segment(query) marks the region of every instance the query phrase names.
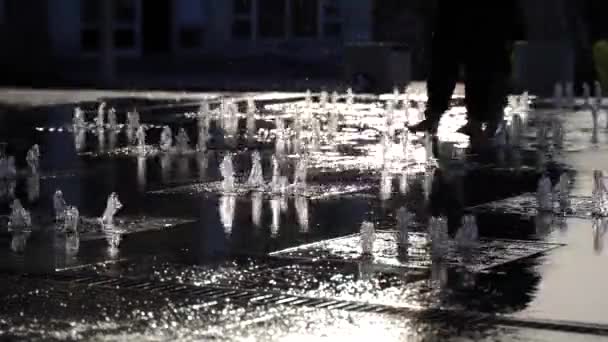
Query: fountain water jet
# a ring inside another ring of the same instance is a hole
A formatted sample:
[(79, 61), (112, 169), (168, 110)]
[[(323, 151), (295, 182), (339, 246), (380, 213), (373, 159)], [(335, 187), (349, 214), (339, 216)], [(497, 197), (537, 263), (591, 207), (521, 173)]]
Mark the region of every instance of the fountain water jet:
[(101, 102), (99, 106), (97, 112), (97, 116), (95, 120), (96, 126), (99, 128), (103, 128), (104, 126), (105, 112), (106, 104), (105, 102)]
[(138, 129), (140, 125), (140, 115), (135, 108), (133, 111), (127, 113), (127, 124), (128, 128), (134, 131)]
[(38, 174), (40, 169), (40, 164), (39, 160), (40, 158), (40, 152), (39, 145), (35, 143), (28, 151), (26, 156), (26, 160), (31, 174)]
[(360, 229), (360, 241), (362, 253), (362, 257), (373, 257), (373, 251), (374, 243), (376, 239), (376, 234), (374, 224), (370, 222), (363, 222)]
[(247, 101), (246, 125), (246, 131), (247, 131), (249, 135), (251, 135), (255, 134), (256, 126), (255, 116), (257, 112), (257, 108), (254, 100), (250, 98)]
[(224, 228), (225, 235), (230, 235), (232, 232), (233, 224), (235, 215), (236, 203), (236, 197), (232, 195), (224, 195), (220, 197), (219, 205), (219, 209), (220, 219)]
[(393, 179), (393, 178), (389, 170), (383, 169), (381, 173), (380, 192), (380, 199), (384, 201), (388, 200), (392, 197)]
[(183, 153), (190, 151), (190, 138), (184, 128), (180, 128), (178, 132), (178, 134), (176, 138), (176, 145), (178, 152)]
[(62, 192), (61, 190), (56, 190), (56, 191), (53, 197), (53, 205), (55, 217), (55, 222), (60, 222), (64, 220), (66, 215), (66, 211), (67, 205)]
[(294, 174), (293, 188), (297, 190), (302, 190), (306, 188), (307, 184), (308, 162), (308, 157), (303, 154), (297, 162)]
[(160, 147), (161, 151), (166, 152), (170, 151), (172, 149), (173, 145), (173, 134), (170, 127), (168, 126), (164, 126), (161, 133), (160, 140)]
[(233, 163), (231, 154), (224, 155), (224, 157), (220, 165), (220, 171), (222, 178), (222, 189), (225, 194), (235, 193), (235, 179)]
[(106, 203), (106, 207), (100, 220), (102, 225), (103, 229), (109, 228), (111, 229), (114, 225), (114, 217), (119, 210), (123, 208), (123, 206), (119, 199), (118, 194), (114, 192), (109, 195)]
[(538, 205), (538, 209), (540, 212), (547, 211), (553, 211), (553, 201), (552, 186), (551, 181), (545, 173), (540, 179), (538, 183), (536, 196)]
[(346, 100), (347, 110), (349, 111), (353, 110), (353, 108), (355, 101), (355, 96), (351, 87), (349, 87), (346, 92)]
[(254, 151), (251, 157), (252, 161), (252, 165), (250, 174), (247, 182), (248, 186), (256, 189), (263, 188), (264, 184), (263, 171), (261, 163), (261, 156), (259, 151)]
[(146, 130), (144, 126), (143, 125), (138, 127), (136, 134), (136, 138), (138, 151), (139, 153), (143, 153), (145, 151), (146, 143)]
[(72, 206), (68, 206), (64, 211), (65, 215), (65, 218), (63, 222), (63, 226), (62, 231), (70, 235), (78, 235), (79, 211), (76, 207)]
[(20, 231), (27, 231), (31, 230), (32, 226), (32, 222), (30, 213), (23, 207), (21, 203), (18, 199), (14, 199), (11, 205), (11, 212), (9, 218), (8, 226), (9, 232)]
[(84, 116), (84, 111), (79, 107), (75, 107), (73, 117), (73, 126), (75, 131), (79, 129), (83, 129), (86, 128), (86, 122)]
[(323, 91), (320, 93), (319, 100), (319, 106), (321, 109), (325, 109), (327, 105), (329, 95), (327, 91)]
[(117, 129), (118, 125), (117, 122), (116, 109), (114, 108), (110, 108), (108, 112), (108, 127), (112, 130), (113, 130)]

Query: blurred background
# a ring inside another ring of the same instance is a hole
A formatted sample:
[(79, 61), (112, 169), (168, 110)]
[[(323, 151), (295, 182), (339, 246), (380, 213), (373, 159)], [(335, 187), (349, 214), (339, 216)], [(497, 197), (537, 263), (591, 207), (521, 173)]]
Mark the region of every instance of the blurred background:
[[(213, 89), (242, 90), (257, 88), (261, 90), (299, 90), (321, 86), (337, 88), (349, 85), (376, 93), (415, 80), (424, 80), (429, 69), (429, 49), (436, 4), (434, 0), (91, 0), (0, 0), (0, 41), (3, 47), (0, 62), (3, 85), (80, 87)], [(608, 90), (608, 21), (602, 19), (608, 9), (608, 2), (601, 0), (522, 0), (519, 21), (513, 25), (518, 40), (514, 49), (513, 88), (526, 89), (535, 93), (550, 92), (556, 81), (572, 81), (579, 85), (599, 78)]]

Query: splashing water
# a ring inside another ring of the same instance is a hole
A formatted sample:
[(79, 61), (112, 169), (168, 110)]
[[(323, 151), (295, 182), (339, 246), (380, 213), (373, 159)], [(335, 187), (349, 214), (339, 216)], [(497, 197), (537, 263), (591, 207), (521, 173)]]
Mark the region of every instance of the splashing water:
[(257, 113), (257, 108), (254, 100), (252, 99), (248, 99), (247, 102), (246, 128), (246, 129), (249, 135), (251, 135), (255, 134), (256, 126), (255, 116)]
[(233, 163), (231, 154), (227, 154), (223, 159), (220, 165), (220, 171), (222, 178), (222, 188), (225, 193), (234, 193), (235, 189), (235, 180)]
[(336, 111), (332, 111), (328, 113), (328, 125), (327, 130), (328, 134), (330, 137), (334, 137), (337, 135), (339, 126), (339, 113)]
[(101, 218), (101, 223), (104, 228), (109, 227), (114, 227), (114, 217), (119, 210), (123, 208), (123, 206), (119, 199), (118, 195), (115, 193), (111, 193), (108, 198), (106, 203), (106, 207)]
[(65, 219), (63, 223), (63, 233), (74, 235), (78, 234), (79, 211), (75, 206), (70, 206), (65, 209)]
[(312, 135), (311, 148), (314, 150), (318, 150), (320, 149), (321, 139), (321, 132), (320, 123), (318, 119), (314, 118), (312, 120)]
[(117, 128), (118, 126), (117, 122), (116, 109), (114, 108), (110, 108), (108, 112), (108, 127), (113, 130)]
[(252, 166), (250, 174), (247, 182), (248, 186), (255, 188), (260, 188), (264, 186), (263, 170), (261, 163), (261, 156), (259, 151), (254, 151), (251, 156), (252, 162)]
[(167, 152), (171, 150), (173, 145), (173, 135), (170, 127), (168, 126), (164, 126), (161, 133), (160, 140), (160, 147), (161, 151)]
[(355, 103), (355, 96), (351, 87), (349, 87), (346, 92), (346, 104), (348, 108), (348, 110), (352, 110)]
[(477, 222), (475, 216), (471, 215), (467, 215), (462, 218), (462, 224), (455, 237), (456, 242), (458, 247), (461, 248), (468, 249), (476, 247), (478, 243), (479, 236)]
[(553, 211), (553, 197), (551, 181), (547, 175), (543, 175), (539, 181), (537, 187), (537, 192), (536, 194), (538, 206), (538, 211)]
[(136, 135), (137, 146), (140, 152), (143, 152), (146, 146), (146, 130), (145, 128), (143, 125), (139, 126), (137, 130)]
[(73, 116), (73, 120), (72, 124), (73, 124), (75, 130), (85, 128), (86, 124), (84, 116), (84, 111), (79, 107), (75, 107)]
[(285, 136), (285, 123), (284, 119), (280, 117), (276, 117), (274, 121), (275, 121), (275, 133), (277, 137), (277, 139), (282, 138)]
[(373, 248), (376, 237), (375, 227), (373, 223), (369, 222), (363, 222), (360, 229), (360, 239), (362, 254), (362, 256), (366, 256), (368, 257), (373, 255)]
[(60, 222), (64, 220), (65, 218), (67, 205), (62, 192), (61, 190), (56, 190), (56, 191), (53, 197), (53, 205), (55, 217), (55, 221)]
[(593, 175), (593, 190), (592, 194), (593, 210), (593, 214), (597, 216), (608, 216), (608, 193), (605, 180), (606, 178), (603, 171), (599, 170), (594, 170)]
[(313, 103), (312, 94), (310, 90), (311, 89), (307, 89), (305, 95), (305, 101), (304, 99), (305, 104), (305, 108), (311, 108)]
[(140, 115), (135, 109), (132, 111), (127, 113), (127, 124), (130, 129), (135, 131), (136, 130), (140, 127)]
[(405, 87), (402, 99), (401, 106), (404, 111), (405, 115), (405, 119), (409, 124), (409, 116), (410, 102), (410, 98), (409, 94), (408, 89), (409, 88)]
[(271, 191), (274, 193), (281, 193), (282, 189), (281, 188), (282, 183), (281, 185), (282, 180), (281, 179), (280, 166), (277, 158), (274, 154), (272, 157), (272, 170), (271, 187)]
[(9, 217), (8, 227), (10, 232), (17, 231), (27, 231), (31, 230), (32, 224), (31, 216), (29, 212), (24, 208), (19, 200), (15, 199), (11, 205), (11, 213)]
[(27, 163), (31, 174), (38, 174), (38, 173), (40, 169), (40, 161), (39, 163), (40, 155), (40, 151), (39, 146), (36, 144), (34, 144), (27, 153), (26, 158)]
[(97, 116), (95, 120), (96, 125), (98, 128), (102, 128), (104, 125), (106, 102), (101, 102), (99, 106), (97, 112)]
[(203, 117), (199, 116), (198, 121), (198, 129), (197, 146), (197, 150), (200, 151), (206, 151), (207, 149), (207, 144), (209, 140), (209, 116), (207, 115)]
[(221, 105), (221, 116), (222, 114), (221, 120), (222, 126), (227, 136), (232, 137), (237, 136), (238, 126), (238, 106), (234, 101), (230, 100), (228, 101), (223, 101)]
[(190, 138), (184, 128), (180, 128), (178, 132), (178, 134), (176, 138), (176, 145), (177, 149), (180, 153), (184, 153), (190, 150)]
[(337, 91), (333, 91), (331, 95), (331, 100), (330, 98), (331, 103), (334, 108), (334, 109), (338, 107), (337, 106), (339, 101), (339, 95)]
[(398, 102), (401, 94), (399, 89), (396, 85), (393, 89), (393, 100), (396, 104)]
[(322, 108), (326, 108), (328, 101), (329, 95), (327, 91), (323, 91), (320, 93), (319, 100), (319, 107)]
[(293, 185), (295, 189), (300, 190), (306, 188), (307, 184), (308, 163), (308, 159), (306, 156), (302, 156), (297, 162), (294, 174), (294, 181)]

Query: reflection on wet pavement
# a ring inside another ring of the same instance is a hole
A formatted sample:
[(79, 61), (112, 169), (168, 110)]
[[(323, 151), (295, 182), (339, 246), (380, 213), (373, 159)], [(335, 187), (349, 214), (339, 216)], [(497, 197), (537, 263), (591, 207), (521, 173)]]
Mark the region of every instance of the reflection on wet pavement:
[[(0, 111), (0, 116), (11, 116), (11, 128), (0, 127), (7, 155), (16, 156), (17, 176), (0, 178), (0, 246), (1, 294), (0, 332), (21, 339), (230, 340), (368, 339), (399, 340), (586, 340), (571, 327), (585, 323), (606, 324), (602, 267), (605, 255), (606, 221), (592, 216), (593, 170), (603, 169), (607, 133), (603, 112), (595, 119), (588, 110), (528, 110), (513, 102), (506, 112), (509, 134), (500, 141), (478, 146), (454, 131), (466, 121), (463, 107), (454, 106), (441, 122), (438, 140), (406, 132), (403, 124), (419, 120), (426, 95), (416, 88), (409, 94), (375, 96), (328, 95), (294, 94), (294, 98), (249, 100), (246, 96), (207, 103), (124, 99), (107, 98), (104, 109), (116, 108), (116, 117), (100, 125), (98, 102), (79, 102), (84, 122), (72, 125), (75, 104)], [(555, 187), (564, 172), (571, 176), (567, 211), (556, 201), (554, 210), (538, 212), (536, 188), (543, 173)], [(64, 233), (53, 216), (53, 195), (60, 189), (67, 203), (79, 209), (78, 235)], [(115, 191), (125, 207), (117, 213), (112, 232), (119, 234), (120, 245), (99, 228), (107, 197)], [(479, 228), (480, 241), (464, 251), (454, 243), (464, 217), (472, 213)], [(32, 229), (8, 233), (10, 203), (17, 198), (32, 215)], [(427, 239), (428, 221), (441, 216), (448, 232), (441, 257), (434, 256), (433, 239)], [(371, 257), (362, 256), (359, 229), (364, 221), (376, 227)], [(30, 172), (24, 156), (33, 144), (41, 146), (40, 172)], [(399, 237), (399, 210), (408, 211), (408, 247), (403, 249)], [(577, 331), (597, 336), (608, 332), (605, 326)], [(225, 162), (228, 155), (233, 167), (221, 169)], [(136, 107), (141, 117), (135, 121), (132, 109)], [(264, 295), (274, 300), (264, 305)]]

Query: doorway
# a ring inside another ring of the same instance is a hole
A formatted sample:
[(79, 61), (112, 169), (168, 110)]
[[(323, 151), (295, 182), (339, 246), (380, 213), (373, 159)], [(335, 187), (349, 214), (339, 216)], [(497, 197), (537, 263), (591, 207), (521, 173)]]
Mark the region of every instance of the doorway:
[(172, 25), (172, 11), (171, 0), (148, 0), (142, 2), (142, 35), (143, 39), (142, 44), (143, 54), (150, 55), (167, 54), (171, 49)]

